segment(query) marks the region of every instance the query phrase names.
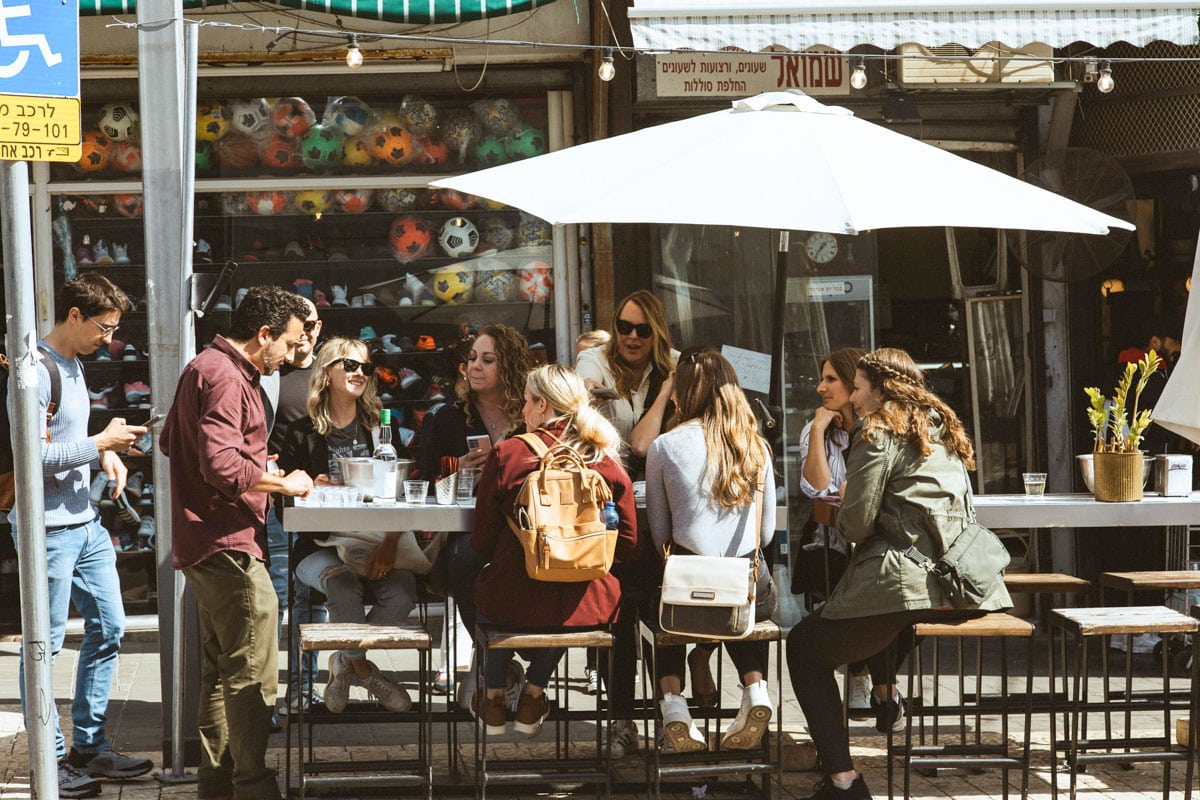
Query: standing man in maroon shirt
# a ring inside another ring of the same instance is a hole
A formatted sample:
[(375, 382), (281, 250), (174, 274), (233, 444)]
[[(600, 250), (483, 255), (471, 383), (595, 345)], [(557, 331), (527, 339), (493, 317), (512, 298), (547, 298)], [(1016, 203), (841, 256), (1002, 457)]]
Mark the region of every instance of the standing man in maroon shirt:
[(284, 475), (268, 472), (266, 421), (259, 388), (260, 375), (270, 375), (294, 354), (309, 309), (302, 297), (278, 287), (253, 287), (233, 313), (228, 336), (219, 336), (184, 369), (159, 444), (170, 460), (174, 568), (182, 570), (198, 601), (202, 654), (199, 724), (202, 752), (198, 791), (199, 800), (280, 800), (274, 771), (265, 765), (265, 754), (277, 688), (277, 602), (265, 563), (267, 551), (265, 516), (268, 493), (305, 496), (313, 486), (310, 476), (300, 470)]

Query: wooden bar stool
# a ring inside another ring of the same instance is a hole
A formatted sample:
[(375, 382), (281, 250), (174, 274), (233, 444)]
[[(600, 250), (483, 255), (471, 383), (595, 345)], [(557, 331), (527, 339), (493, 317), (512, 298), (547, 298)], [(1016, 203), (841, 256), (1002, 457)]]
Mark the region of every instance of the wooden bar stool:
[[(291, 724), (298, 727), (298, 797), (302, 800), (307, 794), (340, 795), (394, 793), (402, 787), (419, 787), (427, 798), (432, 798), (430, 699), (428, 681), (431, 638), (425, 626), (414, 624), (389, 626), (349, 623), (320, 623), (299, 625), (299, 647), (302, 652), (351, 649), (380, 650), (415, 650), (418, 654), (418, 695), (411, 710), (403, 712), (381, 711), (354, 711), (336, 714), (311, 704), (312, 684), (307, 687), (307, 701), (288, 717), (288, 740), (287, 795), (292, 794), (290, 768)], [(382, 760), (317, 760), (312, 741), (314, 727), (321, 725), (377, 723), (408, 723), (417, 725), (417, 757), (410, 759)], [(332, 775), (328, 773), (356, 773), (343, 775)]]
[[(1042, 596), (1048, 595), (1056, 599), (1055, 606), (1066, 605), (1062, 601), (1069, 595), (1088, 595), (1092, 587), (1090, 581), (1062, 573), (1005, 573), (1004, 582), (1010, 594), (1027, 593)], [(1034, 711), (1048, 711), (1052, 706), (1053, 698), (1034, 696)], [(1060, 699), (1066, 699), (1068, 688), (1065, 676), (1063, 678)], [(1047, 649), (1048, 665), (1053, 658), (1054, 654)], [(1048, 690), (1053, 694), (1053, 685)], [(1050, 647), (1049, 637), (1046, 648)]]
[[(1194, 774), (1195, 736), (1189, 736), (1189, 745), (1181, 750), (1174, 748), (1171, 727), (1170, 665), (1164, 659), (1162, 673), (1162, 691), (1154, 696), (1136, 695), (1130, 691), (1128, 682), (1120, 704), (1126, 714), (1127, 725), (1125, 737), (1090, 740), (1082, 723), (1086, 711), (1109, 710), (1113, 704), (1107, 671), (1103, 674), (1102, 701), (1090, 701), (1088, 693), (1088, 642), (1100, 636), (1100, 647), (1108, 648), (1108, 637), (1115, 635), (1130, 636), (1141, 634), (1191, 634), (1193, 665), (1200, 653), (1200, 637), (1196, 636), (1200, 622), (1163, 606), (1055, 609), (1051, 615), (1051, 639), (1058, 632), (1073, 645), (1074, 660), (1063, 659), (1062, 670), (1072, 678), (1072, 695), (1068, 704), (1068, 717), (1064, 741), (1057, 738), (1057, 713), (1051, 712), (1051, 775), (1053, 796), (1057, 798), (1058, 751), (1064, 750), (1070, 777), (1070, 798), (1075, 800), (1078, 770), (1090, 763), (1162, 762), (1164, 767), (1163, 800), (1170, 796), (1170, 762), (1183, 760), (1187, 762), (1184, 800), (1191, 797)], [(1129, 726), (1133, 712), (1163, 712), (1163, 736), (1132, 738)], [(1193, 667), (1188, 695), (1194, 698), (1197, 688), (1197, 670)], [(1088, 750), (1105, 750), (1110, 752), (1091, 754)], [(1187, 707), (1195, 707), (1192, 698)], [(1050, 680), (1054, 679), (1052, 662)]]
[[(534, 791), (544, 791), (547, 783), (564, 780), (594, 785), (596, 796), (611, 798), (611, 763), (604, 738), (611, 722), (611, 706), (604, 697), (608, 686), (612, 686), (612, 659), (608, 658), (609, 674), (596, 693), (594, 709), (589, 711), (571, 711), (567, 680), (570, 648), (594, 648), (611, 650), (614, 636), (609, 628), (586, 629), (537, 632), (506, 630), (480, 623), (475, 633), (477, 697), (485, 692), (487, 661), (492, 650), (524, 651), (560, 647), (565, 651), (546, 692), (554, 691), (547, 722), (554, 722), (555, 738), (555, 756), (554, 760), (527, 758), (500, 759), (489, 754), (487, 726), (481, 713), (475, 719), (476, 797), (481, 800), (486, 797), (488, 784), (524, 785)], [(594, 749), (590, 757), (571, 757), (570, 721), (587, 721), (593, 723), (595, 730)]]
[[(920, 645), (914, 654), (915, 666), (908, 674), (908, 710), (903, 746), (895, 745), (893, 733), (888, 734), (888, 772), (889, 798), (893, 797), (893, 755), (902, 755), (904, 764), (903, 787), (904, 797), (909, 797), (911, 772), (914, 767), (931, 769), (959, 767), (1002, 769), (1004, 797), (1009, 793), (1009, 770), (1021, 768), (1021, 796), (1026, 797), (1028, 786), (1033, 677), (1032, 641), (1034, 626), (1030, 622), (1003, 612), (994, 612), (960, 622), (918, 623), (913, 630), (919, 641), (932, 638), (934, 645), (934, 661), (932, 703), (926, 703), (923, 691), (924, 679)], [(1020, 705), (1024, 718), (1023, 733), (1020, 754), (1013, 753), (1009, 743), (1009, 718), (1014, 709), (1009, 694), (1009, 660), (1008, 643), (1009, 639), (1024, 639), (1027, 643), (1027, 662), (1024, 698)], [(940, 666), (938, 662), (938, 645), (941, 639), (954, 639), (957, 645), (958, 701), (956, 705), (942, 705), (940, 695)], [(982, 647), (984, 639), (998, 638), (1000, 649), (1000, 683), (998, 693), (985, 692)], [(959, 723), (958, 742), (953, 744), (939, 744), (938, 720), (945, 717), (958, 717)], [(999, 744), (985, 744), (980, 733), (984, 716), (999, 716), (1001, 723), (1001, 740)], [(962, 643), (969, 639), (975, 640), (974, 692), (968, 692)], [(934, 731), (931, 744), (925, 744), (924, 727), (926, 719), (931, 719)], [(969, 740), (966, 723), (967, 716), (975, 716), (975, 735)], [(914, 724), (919, 728), (919, 743), (913, 744)]]
[[(724, 708), (719, 700), (715, 708), (690, 707), (690, 712), (706, 737), (715, 747), (703, 752), (662, 754), (658, 745), (661, 740), (662, 726), (658, 711), (656, 666), (659, 647), (714, 642), (710, 640), (664, 632), (654, 623), (642, 620), (640, 626), (643, 668), (643, 707), (647, 715), (644, 722), (647, 780), (655, 800), (662, 798), (662, 781), (700, 777), (743, 776), (760, 797), (780, 797), (782, 781), (783, 634), (777, 625), (769, 620), (757, 622), (750, 635), (737, 641), (774, 642), (775, 700), (776, 709), (771, 724), (775, 740), (774, 753), (770, 745), (771, 733), (764, 734), (760, 747), (752, 750), (722, 749), (717, 721), (736, 717), (739, 708)], [(719, 661), (716, 679), (720, 688), (722, 668)], [(754, 776), (761, 776), (761, 786), (753, 787)], [(770, 785), (774, 776), (774, 790)]]

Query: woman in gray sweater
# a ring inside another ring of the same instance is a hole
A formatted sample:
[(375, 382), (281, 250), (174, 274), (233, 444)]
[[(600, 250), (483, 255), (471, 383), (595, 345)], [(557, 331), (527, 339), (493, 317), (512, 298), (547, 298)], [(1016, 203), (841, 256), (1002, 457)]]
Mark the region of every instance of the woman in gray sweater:
[[(654, 544), (659, 548), (671, 541), (673, 553), (751, 557), (774, 539), (775, 486), (768, 445), (758, 433), (757, 423), (730, 363), (714, 348), (699, 348), (681, 354), (675, 373), (673, 393), (677, 409), (677, 425), (656, 439), (648, 450), (646, 472), (647, 512)], [(722, 738), (722, 749), (752, 749), (760, 743), (774, 710), (764, 678), (767, 652), (760, 643), (731, 640), (724, 643), (743, 683), (740, 711)], [(676, 752), (707, 750), (707, 743), (693, 721), (681, 693), (685, 649), (683, 645), (660, 648), (657, 659), (663, 723), (669, 747)], [(774, 612), (776, 597), (769, 570), (763, 560), (756, 595), (756, 618), (764, 619)]]

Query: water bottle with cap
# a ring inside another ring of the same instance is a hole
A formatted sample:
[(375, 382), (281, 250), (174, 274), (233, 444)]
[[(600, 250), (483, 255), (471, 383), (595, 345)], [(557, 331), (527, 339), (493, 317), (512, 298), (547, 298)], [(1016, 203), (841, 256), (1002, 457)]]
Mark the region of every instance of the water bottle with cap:
[(615, 502), (611, 501), (607, 501), (601, 514), (601, 518), (604, 523), (607, 530), (617, 530), (619, 525), (620, 517)]
[(380, 411), (380, 422), (379, 443), (373, 454), (373, 496), (376, 501), (395, 501), (397, 488), (398, 454), (391, 442), (391, 409), (385, 408)]

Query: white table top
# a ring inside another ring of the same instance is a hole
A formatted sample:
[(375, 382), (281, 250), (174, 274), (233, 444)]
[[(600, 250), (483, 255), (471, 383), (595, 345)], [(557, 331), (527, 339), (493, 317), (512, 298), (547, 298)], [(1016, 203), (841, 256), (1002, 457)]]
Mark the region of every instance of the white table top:
[(1052, 494), (1037, 498), (1022, 494), (976, 495), (974, 500), (978, 521), (989, 528), (1065, 528), (1123, 526), (1175, 526), (1200, 525), (1200, 492), (1194, 492), (1188, 497), (1165, 497), (1149, 493), (1141, 501), (1121, 503), (1098, 502), (1089, 494)]

